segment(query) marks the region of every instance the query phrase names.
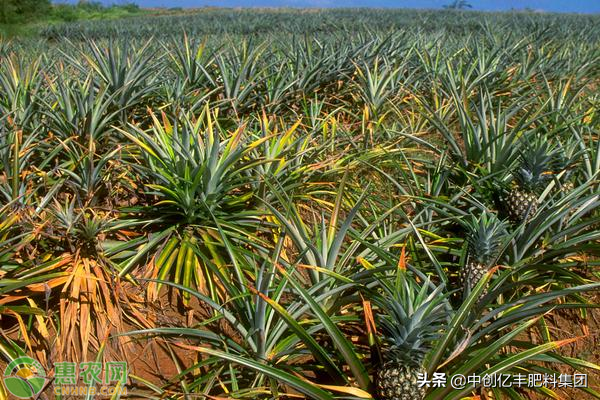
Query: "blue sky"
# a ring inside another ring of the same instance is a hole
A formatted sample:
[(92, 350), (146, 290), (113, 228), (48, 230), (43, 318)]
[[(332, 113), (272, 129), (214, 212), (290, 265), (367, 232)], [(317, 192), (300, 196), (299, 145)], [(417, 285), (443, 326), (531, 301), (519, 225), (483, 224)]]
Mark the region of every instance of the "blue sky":
[[(208, 5), (212, 6), (235, 7), (353, 7), (432, 8), (440, 8), (452, 0), (133, 0), (137, 4), (144, 7), (199, 7)], [(535, 9), (558, 12), (600, 13), (600, 0), (477, 0), (470, 0), (475, 10), (508, 10), (512, 8), (521, 9), (527, 7)], [(128, 0), (101, 0), (103, 4), (124, 3)], [(76, 0), (62, 0), (61, 2), (76, 2)]]

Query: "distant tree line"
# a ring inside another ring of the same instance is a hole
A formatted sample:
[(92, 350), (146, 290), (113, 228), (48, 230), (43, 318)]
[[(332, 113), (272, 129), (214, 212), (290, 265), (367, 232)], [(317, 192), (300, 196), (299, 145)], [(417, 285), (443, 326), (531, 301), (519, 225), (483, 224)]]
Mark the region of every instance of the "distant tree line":
[(0, 0), (0, 25), (26, 24), (30, 22), (43, 19), (44, 20), (63, 21), (67, 22), (82, 19), (109, 17), (117, 17), (140, 12), (139, 8), (134, 2), (121, 2), (119, 5), (105, 6), (99, 1), (87, 1), (81, 0), (76, 4), (51, 4), (51, 0)]
[(10, 24), (14, 23), (27, 22), (38, 17), (43, 15), (49, 11), (51, 6), (50, 0), (0, 0), (0, 24)]

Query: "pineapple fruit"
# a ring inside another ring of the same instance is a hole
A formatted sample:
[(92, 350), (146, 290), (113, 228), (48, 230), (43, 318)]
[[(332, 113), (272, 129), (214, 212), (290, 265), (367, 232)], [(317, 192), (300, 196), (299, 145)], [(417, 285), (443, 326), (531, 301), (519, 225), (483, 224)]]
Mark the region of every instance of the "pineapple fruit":
[(510, 220), (516, 223), (526, 222), (530, 221), (537, 211), (538, 205), (538, 198), (534, 191), (522, 190), (520, 185), (512, 188), (505, 200), (508, 214)]
[(425, 374), (426, 370), (423, 367), (413, 366), (394, 361), (388, 361), (378, 370), (376, 378), (377, 392), (379, 399), (407, 400), (416, 400), (424, 398), (425, 394), (425, 387), (419, 387), (418, 380), (419, 374)]
[[(462, 267), (460, 275), (464, 294), (466, 297), (488, 271), (495, 264), (501, 250), (503, 240), (507, 233), (505, 223), (501, 221), (493, 214), (485, 212), (478, 218), (473, 216), (465, 223), (467, 234), (468, 251), (465, 265)], [(486, 294), (485, 289), (480, 298)]]
[(509, 219), (515, 223), (529, 222), (538, 210), (538, 196), (545, 186), (551, 175), (551, 169), (556, 159), (557, 152), (555, 148), (550, 145), (546, 141), (538, 140), (527, 146), (525, 150), (521, 155), (519, 166), (517, 170), (513, 175), (514, 179), (513, 185), (507, 196), (503, 200), (505, 209), (508, 215)]
[(448, 320), (450, 307), (447, 302), (447, 297), (441, 294), (442, 288), (438, 287), (430, 291), (427, 296), (419, 296), (419, 292), (432, 284), (428, 280), (420, 286), (405, 270), (400, 270), (400, 282), (393, 293), (388, 291), (388, 296), (381, 296), (375, 301), (381, 311), (377, 315), (380, 327), (383, 334), (384, 354), (384, 363), (376, 370), (375, 379), (376, 398), (390, 400), (421, 400), (425, 397), (426, 387), (419, 387), (418, 380), (420, 374), (425, 374), (426, 370), (423, 366), (423, 362), (425, 355), (430, 348), (432, 341), (436, 338), (442, 324)]

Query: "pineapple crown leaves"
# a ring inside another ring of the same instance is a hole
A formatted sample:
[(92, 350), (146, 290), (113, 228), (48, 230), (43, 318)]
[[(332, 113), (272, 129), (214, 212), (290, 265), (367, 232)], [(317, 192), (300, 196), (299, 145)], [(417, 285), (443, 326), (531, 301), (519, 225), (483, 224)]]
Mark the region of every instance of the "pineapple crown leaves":
[(520, 162), (514, 177), (520, 187), (529, 191), (534, 192), (541, 188), (550, 177), (558, 161), (559, 152), (556, 146), (551, 144), (544, 139), (537, 139), (524, 146), (524, 149), (520, 156)]
[(102, 239), (115, 225), (115, 218), (108, 212), (101, 211), (81, 205), (80, 199), (76, 196), (65, 195), (62, 204), (58, 199), (54, 198), (54, 205), (48, 209), (48, 214), (44, 231), (46, 236), (51, 239), (54, 244), (59, 246), (64, 250), (73, 252), (79, 249), (85, 249), (86, 254), (90, 254), (90, 250), (96, 252), (95, 247), (104, 239)]
[(469, 257), (473, 258), (479, 263), (484, 264), (489, 267), (493, 264), (501, 251), (502, 246), (507, 235), (507, 224), (499, 219), (496, 215), (484, 210), (479, 217), (472, 215), (465, 219), (463, 223), (466, 230), (466, 236), (469, 252)]
[(432, 343), (437, 339), (444, 324), (448, 322), (450, 308), (447, 297), (443, 293), (443, 286), (436, 286), (427, 278), (424, 283), (420, 284), (405, 270), (398, 270), (395, 284), (391, 285), (387, 282), (380, 282), (385, 292), (375, 296), (374, 303), (378, 306), (380, 313), (377, 314), (377, 320), (388, 346), (387, 353), (390, 359), (399, 360), (411, 365), (417, 366), (421, 365), (427, 352), (431, 347)]

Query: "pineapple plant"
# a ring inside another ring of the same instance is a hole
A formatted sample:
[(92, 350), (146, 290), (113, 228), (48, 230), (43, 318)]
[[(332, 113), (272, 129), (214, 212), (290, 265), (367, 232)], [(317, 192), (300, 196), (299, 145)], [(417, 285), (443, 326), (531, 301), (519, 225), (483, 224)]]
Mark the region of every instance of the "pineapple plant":
[(382, 362), (375, 373), (375, 387), (377, 399), (396, 400), (416, 400), (424, 398), (426, 390), (425, 386), (419, 385), (419, 376), (424, 376), (426, 371), (424, 365), (425, 357), (433, 341), (437, 338), (442, 326), (448, 319), (450, 307), (447, 302), (447, 297), (442, 294), (442, 286), (434, 287), (428, 279), (421, 286), (404, 270), (399, 270), (399, 275), (394, 288), (386, 287), (388, 296), (378, 296), (375, 302), (381, 310), (378, 315), (378, 323), (383, 335), (384, 354)]
[(538, 140), (527, 146), (521, 155), (519, 164), (517, 169), (513, 176), (514, 180), (511, 188), (508, 193), (503, 199), (503, 205), (508, 215), (509, 219), (515, 223), (529, 222), (538, 210), (538, 196), (547, 183), (552, 173), (552, 167), (555, 161), (556, 149), (550, 145), (547, 141), (542, 140)]
[[(467, 231), (467, 245), (468, 247), (466, 261), (464, 265), (461, 269), (460, 277), (464, 295), (467, 296), (488, 271), (495, 263), (500, 253), (503, 240), (507, 233), (505, 223), (497, 218), (496, 215), (484, 211), (480, 217), (471, 216), (465, 223), (465, 227)], [(486, 292), (484, 289), (480, 298), (485, 296)]]
[(580, 148), (578, 140), (568, 139), (559, 144), (559, 149), (557, 153), (555, 165), (555, 174), (558, 179), (557, 190), (564, 195), (568, 194), (575, 189), (576, 183), (575, 185), (577, 166), (583, 153)]

